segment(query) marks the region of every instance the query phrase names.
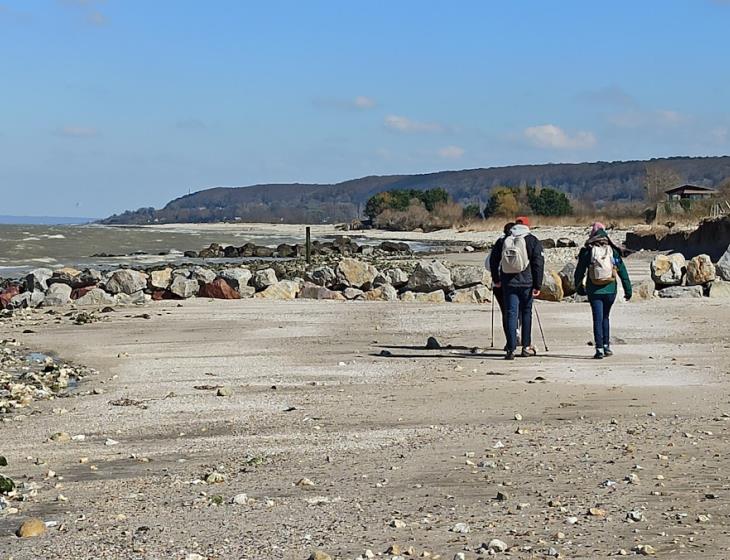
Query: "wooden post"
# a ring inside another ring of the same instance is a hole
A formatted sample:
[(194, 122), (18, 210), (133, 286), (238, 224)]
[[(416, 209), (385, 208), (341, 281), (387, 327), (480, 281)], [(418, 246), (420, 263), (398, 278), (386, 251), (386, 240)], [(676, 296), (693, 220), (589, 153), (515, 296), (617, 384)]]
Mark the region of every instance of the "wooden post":
[(307, 265), (311, 263), (311, 229), (308, 225), (306, 228), (306, 234), (305, 251)]

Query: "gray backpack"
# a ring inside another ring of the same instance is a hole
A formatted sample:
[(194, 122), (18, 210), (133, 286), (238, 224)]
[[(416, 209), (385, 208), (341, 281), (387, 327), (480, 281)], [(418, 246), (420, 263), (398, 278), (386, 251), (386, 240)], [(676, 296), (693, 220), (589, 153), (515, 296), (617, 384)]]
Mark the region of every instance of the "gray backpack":
[(525, 236), (517, 236), (509, 235), (504, 240), (500, 265), (502, 272), (509, 274), (519, 274), (528, 268), (529, 264), (529, 259), (526, 245)]

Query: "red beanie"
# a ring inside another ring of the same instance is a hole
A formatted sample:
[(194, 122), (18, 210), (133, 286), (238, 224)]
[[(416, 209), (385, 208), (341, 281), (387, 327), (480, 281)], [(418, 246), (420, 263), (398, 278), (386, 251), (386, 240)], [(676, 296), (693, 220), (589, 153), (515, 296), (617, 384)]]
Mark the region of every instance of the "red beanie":
[(529, 227), (530, 225), (529, 218), (525, 216), (518, 216), (514, 221), (518, 224), (522, 224)]

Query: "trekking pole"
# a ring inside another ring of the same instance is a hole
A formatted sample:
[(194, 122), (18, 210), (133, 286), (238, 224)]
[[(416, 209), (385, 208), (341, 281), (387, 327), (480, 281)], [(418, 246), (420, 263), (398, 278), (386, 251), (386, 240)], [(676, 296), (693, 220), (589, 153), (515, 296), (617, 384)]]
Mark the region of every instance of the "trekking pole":
[(494, 348), (494, 300), (496, 296), (495, 297), (494, 289), (493, 292), (491, 304), (491, 348)]
[(542, 338), (546, 353), (547, 351), (548, 353), (548, 348), (545, 337), (538, 310), (537, 309), (537, 305), (533, 305), (533, 308), (535, 312), (535, 314), (537, 318), (539, 328)]

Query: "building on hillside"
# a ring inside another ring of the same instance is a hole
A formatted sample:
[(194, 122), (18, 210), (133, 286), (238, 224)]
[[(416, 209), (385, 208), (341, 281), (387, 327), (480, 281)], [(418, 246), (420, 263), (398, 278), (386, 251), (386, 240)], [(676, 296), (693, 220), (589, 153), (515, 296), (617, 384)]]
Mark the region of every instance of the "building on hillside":
[(666, 196), (668, 201), (693, 200), (705, 200), (715, 197), (719, 191), (706, 187), (691, 185), (687, 184), (665, 191)]

